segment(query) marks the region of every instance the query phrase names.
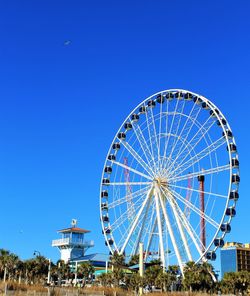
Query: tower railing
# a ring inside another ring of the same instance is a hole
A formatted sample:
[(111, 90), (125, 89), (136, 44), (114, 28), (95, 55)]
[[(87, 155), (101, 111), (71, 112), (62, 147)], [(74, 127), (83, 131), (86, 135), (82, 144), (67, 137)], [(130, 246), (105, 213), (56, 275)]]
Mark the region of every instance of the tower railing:
[(59, 247), (65, 245), (80, 245), (88, 247), (90, 247), (94, 246), (94, 241), (92, 240), (87, 240), (76, 238), (60, 238), (62, 239), (57, 239), (52, 241), (52, 246), (55, 247), (53, 246)]

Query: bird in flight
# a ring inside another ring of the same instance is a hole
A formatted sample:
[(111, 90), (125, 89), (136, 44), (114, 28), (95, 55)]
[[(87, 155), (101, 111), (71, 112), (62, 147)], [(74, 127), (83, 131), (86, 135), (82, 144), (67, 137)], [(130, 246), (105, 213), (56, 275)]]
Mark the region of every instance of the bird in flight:
[(64, 46), (67, 46), (71, 44), (71, 41), (69, 40), (65, 40), (64, 42)]

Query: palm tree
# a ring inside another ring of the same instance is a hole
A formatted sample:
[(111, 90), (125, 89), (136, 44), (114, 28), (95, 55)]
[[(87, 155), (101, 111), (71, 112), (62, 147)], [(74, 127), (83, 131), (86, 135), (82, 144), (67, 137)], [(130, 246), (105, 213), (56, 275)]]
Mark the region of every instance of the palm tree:
[(132, 256), (131, 257), (129, 263), (128, 261), (128, 266), (132, 266), (138, 264), (139, 264), (139, 256), (140, 255), (136, 254)]
[(145, 279), (148, 285), (152, 286), (156, 286), (156, 280), (160, 273), (161, 274), (162, 272), (161, 261), (159, 260), (153, 260), (150, 262), (150, 266), (146, 269), (145, 274)]
[(103, 273), (98, 276), (98, 280), (99, 280), (102, 286), (106, 286), (111, 287), (111, 286), (113, 282), (113, 278), (111, 273)]
[(170, 274), (170, 272), (163, 272), (163, 270), (160, 271), (155, 281), (156, 286), (161, 288), (162, 291), (166, 291), (170, 290), (170, 287), (173, 281), (173, 275)]
[(20, 284), (22, 280), (23, 275), (24, 277), (25, 270), (25, 266), (23, 261), (21, 260), (20, 260), (17, 262), (16, 275), (18, 278), (18, 283)]
[(125, 259), (124, 255), (121, 254), (121, 256), (118, 252), (114, 252), (110, 259), (112, 265), (112, 269), (113, 283), (116, 287), (118, 287), (121, 280), (122, 281), (124, 278), (124, 272), (123, 270), (125, 266)]
[(84, 284), (86, 283), (86, 279), (92, 278), (91, 279), (92, 282), (93, 275), (95, 271), (94, 267), (92, 266), (90, 262), (84, 262), (80, 264), (79, 264), (77, 268), (77, 275), (78, 273), (82, 275)]
[(125, 282), (128, 287), (129, 288), (135, 291), (136, 294), (138, 294), (139, 288), (143, 286), (143, 282), (144, 282), (143, 278), (137, 273), (133, 273), (129, 275), (126, 275), (125, 278)]
[(231, 293), (235, 294), (240, 292), (243, 294), (246, 292), (250, 285), (250, 273), (247, 271), (241, 271), (239, 272), (231, 272), (225, 273), (225, 274), (220, 284), (220, 287), (223, 293), (227, 293), (227, 294)]
[(57, 271), (58, 279), (58, 283), (59, 287), (61, 285), (61, 281), (62, 279), (66, 279), (66, 281), (69, 277), (71, 273), (70, 271), (70, 267), (69, 263), (65, 263), (65, 261), (63, 260), (58, 260), (57, 263)]
[(4, 283), (6, 281), (8, 265), (9, 257), (10, 253), (9, 251), (4, 249), (0, 249), (0, 269), (3, 274), (5, 275), (3, 275), (3, 279)]
[(213, 288), (214, 284), (214, 277), (215, 279), (213, 268), (211, 264), (205, 262), (196, 264), (197, 263), (190, 261), (192, 262), (187, 262), (186, 266), (184, 268), (184, 278), (183, 283), (185, 288), (187, 288), (191, 291), (209, 291)]
[(7, 264), (8, 276), (8, 280), (14, 279), (15, 276), (17, 272), (17, 267), (20, 260), (19, 260), (18, 256), (13, 253), (10, 253), (7, 259)]

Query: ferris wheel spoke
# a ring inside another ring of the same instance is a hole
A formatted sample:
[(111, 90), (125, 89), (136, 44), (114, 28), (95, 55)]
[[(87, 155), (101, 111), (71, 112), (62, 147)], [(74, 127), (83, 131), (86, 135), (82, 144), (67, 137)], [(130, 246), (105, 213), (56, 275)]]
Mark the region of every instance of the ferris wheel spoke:
[(200, 193), (204, 193), (206, 195), (210, 195), (223, 198), (227, 199), (229, 197), (226, 195), (224, 195), (211, 192), (203, 191), (201, 191), (197, 189), (186, 187), (181, 186), (174, 184), (169, 184), (170, 189), (172, 187), (173, 187), (186, 190)]
[(129, 186), (127, 185), (131, 186), (144, 185), (150, 185), (153, 183), (151, 182), (112, 182), (105, 184), (105, 183), (102, 185), (113, 186)]
[(207, 175), (217, 173), (228, 170), (231, 168), (230, 164), (226, 164), (228, 165), (218, 166), (220, 167), (211, 168), (206, 170), (202, 169), (201, 171), (191, 173), (181, 176), (179, 176), (168, 179), (168, 182), (176, 182), (186, 180), (190, 178), (193, 178), (197, 177), (201, 175)]
[(126, 165), (122, 163), (116, 161), (112, 161), (112, 163), (117, 165), (130, 171), (135, 173), (136, 174), (141, 176), (149, 180), (152, 180), (152, 177), (149, 176), (140, 172), (137, 170), (133, 169), (133, 168)]
[(150, 222), (148, 229), (150, 229), (149, 231), (149, 235), (148, 239), (147, 244), (145, 255), (145, 262), (149, 254), (149, 252), (151, 245), (153, 236), (156, 228), (157, 220), (156, 216), (153, 214), (155, 214), (154, 212), (156, 211), (152, 211)]
[[(169, 158), (170, 160), (172, 156), (174, 151), (179, 149), (177, 144), (180, 143), (181, 147), (182, 148), (184, 144), (187, 139), (190, 132), (200, 112), (201, 108), (195, 104), (194, 104), (185, 122), (181, 131), (175, 141), (175, 143), (173, 147), (171, 153), (171, 157)], [(182, 139), (181, 143), (180, 140), (180, 139)], [(189, 122), (189, 126), (188, 124)], [(185, 133), (186, 131), (186, 135)]]
[(128, 143), (124, 141), (120, 141), (120, 142), (134, 158), (147, 173), (152, 177), (153, 177), (153, 171), (150, 167), (150, 166), (145, 163), (145, 162), (141, 157)]
[[(141, 219), (142, 221), (142, 216), (144, 217), (145, 215), (145, 213), (142, 213), (135, 228), (134, 234), (132, 234), (131, 239), (128, 243), (129, 246), (133, 245), (132, 249), (136, 248), (135, 247), (136, 241), (133, 242), (134, 237), (137, 236), (137, 232), (136, 228), (137, 229), (140, 222)], [(130, 227), (127, 227), (123, 232), (121, 237), (118, 243), (118, 249), (121, 249), (124, 242), (127, 237), (128, 233), (129, 233)], [(133, 215), (134, 216), (129, 219), (132, 221), (134, 221), (135, 217), (136, 219), (135, 213), (134, 211)]]
[[(173, 114), (172, 112), (173, 116), (170, 127), (168, 134), (167, 132), (166, 135), (168, 137), (166, 137), (164, 149), (164, 155), (163, 159), (167, 158), (166, 157), (166, 154), (168, 149), (170, 137), (172, 133), (173, 125), (175, 119), (175, 115), (178, 107), (179, 101), (180, 100), (177, 100), (177, 104), (176, 102), (174, 113)], [(168, 162), (169, 161), (166, 161), (166, 165), (164, 166), (167, 166)], [(170, 115), (170, 113), (167, 114)]]
[(131, 236), (134, 231), (135, 227), (136, 227), (140, 217), (145, 207), (145, 206), (147, 203), (152, 194), (152, 186), (148, 193), (140, 208), (140, 209), (131, 227), (125, 242), (124, 243), (121, 249), (120, 254), (124, 254), (123, 253)]
[[(215, 123), (216, 121), (210, 116), (205, 122), (204, 124), (200, 126), (200, 127), (193, 137), (191, 139), (189, 142), (189, 145), (194, 149), (206, 135)], [(175, 165), (176, 161), (180, 158), (181, 160), (178, 165), (180, 166), (183, 162), (188, 156), (186, 149), (183, 149), (183, 151), (181, 147), (180, 151), (173, 162), (172, 163), (169, 168), (169, 171)], [(182, 156), (183, 158), (180, 157)]]
[[(182, 143), (180, 145), (179, 150), (178, 147), (175, 147), (176, 153), (177, 156), (175, 157), (173, 162), (175, 163), (184, 146), (184, 145), (187, 147), (185, 144), (187, 141), (189, 135), (195, 123), (200, 112), (201, 108), (196, 105), (194, 105), (187, 119), (179, 137), (179, 140), (182, 139)], [(193, 113), (194, 110), (194, 115)], [(189, 125), (187, 125), (188, 124), (189, 122)], [(187, 126), (186, 128), (186, 124)]]
[(161, 170), (161, 154), (160, 156), (161, 152), (161, 138), (162, 122), (163, 112), (162, 108), (163, 104), (160, 104), (160, 111), (159, 126), (158, 141), (158, 166)]
[(153, 110), (154, 109), (150, 108), (149, 116), (149, 120), (152, 122), (152, 126), (154, 137), (154, 145), (155, 143), (157, 154), (156, 152), (157, 158), (156, 170), (157, 169), (159, 169), (159, 163), (160, 159), (159, 158), (160, 154), (160, 150), (158, 149), (160, 149), (158, 141), (158, 137), (157, 137), (155, 121), (154, 117)]
[(202, 211), (189, 201), (184, 198), (178, 193), (174, 190), (172, 189), (171, 188), (170, 193), (172, 193), (174, 197), (180, 201), (185, 205), (190, 208), (190, 209), (201, 217), (203, 218), (210, 224), (217, 229), (218, 229), (220, 225), (209, 216), (206, 214), (202, 212)]
[(163, 239), (162, 224), (160, 212), (159, 199), (160, 199), (159, 194), (159, 192), (156, 187), (155, 190), (155, 196), (156, 214), (157, 218), (158, 232), (159, 239), (160, 253), (161, 259), (163, 266), (163, 270), (165, 270), (165, 263), (166, 265), (165, 258), (164, 250)]
[(175, 220), (177, 224), (179, 232), (181, 236), (181, 239), (183, 244), (189, 261), (192, 261), (192, 258), (190, 250), (184, 233), (182, 224), (181, 223), (181, 219), (178, 214), (176, 207), (176, 206), (173, 202), (171, 198), (172, 197), (168, 198), (168, 197), (162, 189), (160, 189), (162, 193), (169, 202), (175, 218)]
[[(167, 99), (166, 106), (166, 110), (165, 115), (166, 119), (165, 128), (165, 134), (167, 138), (168, 133), (169, 119), (168, 121), (169, 107), (169, 102)], [(163, 143), (164, 150), (163, 151), (163, 155), (161, 163), (161, 170), (164, 164), (164, 160), (166, 157), (166, 140), (165, 138), (165, 143)]]
[(153, 161), (153, 156), (147, 143), (140, 127), (138, 123), (139, 122), (134, 122), (136, 123), (132, 123), (133, 125), (136, 137), (141, 147), (147, 161), (147, 164), (150, 165), (151, 161), (152, 159)]
[(146, 120), (148, 133), (150, 145), (151, 147), (151, 152), (153, 164), (154, 171), (156, 171), (157, 168), (155, 158), (154, 150), (154, 146), (152, 141), (153, 137), (153, 136), (152, 132), (153, 133), (151, 125), (152, 125), (152, 121), (150, 124), (150, 121), (148, 109), (147, 108), (145, 113), (146, 117)]
[[(166, 209), (163, 202), (160, 190), (157, 187), (157, 198), (160, 202), (161, 207), (163, 212), (163, 214), (165, 221), (166, 225), (170, 238), (172, 242), (173, 247), (181, 270), (182, 275), (183, 273), (183, 266), (182, 261), (178, 247), (176, 242), (175, 237), (173, 233), (172, 227), (169, 220)], [(163, 258), (165, 259), (165, 255)]]
[[(128, 220), (128, 218), (133, 218), (129, 215), (131, 214), (131, 209), (129, 208), (127, 208), (116, 220), (111, 226), (112, 231), (116, 230), (118, 228)], [(142, 202), (145, 198), (145, 196), (143, 195), (133, 203), (134, 207), (133, 215), (134, 213), (135, 215), (136, 210), (140, 207)]]
[(171, 173), (170, 176), (171, 176), (176, 173), (177, 176), (187, 169), (197, 163), (202, 159), (209, 155), (213, 152), (215, 151), (224, 144), (226, 143), (226, 139), (223, 137), (221, 137), (213, 143), (205, 148), (194, 156), (190, 158), (190, 159), (183, 163), (183, 162), (178, 165)]
[[(180, 221), (181, 221), (186, 230), (193, 242), (200, 256), (202, 256), (202, 253), (200, 247), (198, 246), (203, 244), (202, 243), (199, 237), (196, 233), (192, 226), (188, 220), (186, 216), (180, 208), (178, 204), (174, 198), (170, 195), (170, 197), (176, 208), (178, 212), (180, 217)], [(166, 196), (166, 194), (163, 189), (163, 193), (164, 192)]]
[(140, 226), (139, 233), (137, 235), (135, 246), (133, 252), (133, 254), (137, 254), (138, 252), (139, 244), (141, 240), (142, 234), (145, 227), (146, 218), (148, 217), (148, 213), (151, 201), (149, 200), (147, 204), (147, 206), (144, 214), (142, 220), (142, 225)]
[(178, 141), (180, 137), (179, 130), (183, 112), (185, 105), (185, 101), (182, 101), (182, 106), (181, 106), (179, 111), (176, 112), (176, 117), (178, 117), (176, 126), (175, 130), (174, 128), (172, 133), (175, 135), (175, 136), (173, 141), (171, 150), (169, 154), (169, 159), (168, 163), (169, 163), (172, 157), (172, 155), (174, 151), (175, 146)]
[[(126, 196), (115, 200), (111, 203), (109, 203), (109, 209), (115, 208), (116, 207), (125, 203), (127, 203), (128, 195), (127, 197), (127, 193)], [(137, 197), (146, 193), (150, 187), (151, 186), (148, 186), (146, 187), (130, 193), (130, 195), (131, 201)]]

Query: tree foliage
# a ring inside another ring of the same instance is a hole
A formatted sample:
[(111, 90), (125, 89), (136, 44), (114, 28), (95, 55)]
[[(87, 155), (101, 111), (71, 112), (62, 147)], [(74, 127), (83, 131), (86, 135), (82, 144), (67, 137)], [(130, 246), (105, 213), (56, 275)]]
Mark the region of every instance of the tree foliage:
[(238, 272), (231, 272), (225, 273), (225, 274), (219, 286), (222, 293), (229, 294), (229, 293), (233, 294), (237, 294), (241, 292), (243, 294), (247, 293), (246, 292), (250, 287), (250, 272), (246, 271), (240, 271)]
[(185, 288), (190, 290), (191, 291), (199, 291), (208, 292), (212, 290), (215, 287), (214, 282), (214, 273), (212, 265), (206, 262), (202, 263), (195, 264), (195, 262), (188, 262), (185, 267), (184, 270), (184, 278), (183, 283)]

